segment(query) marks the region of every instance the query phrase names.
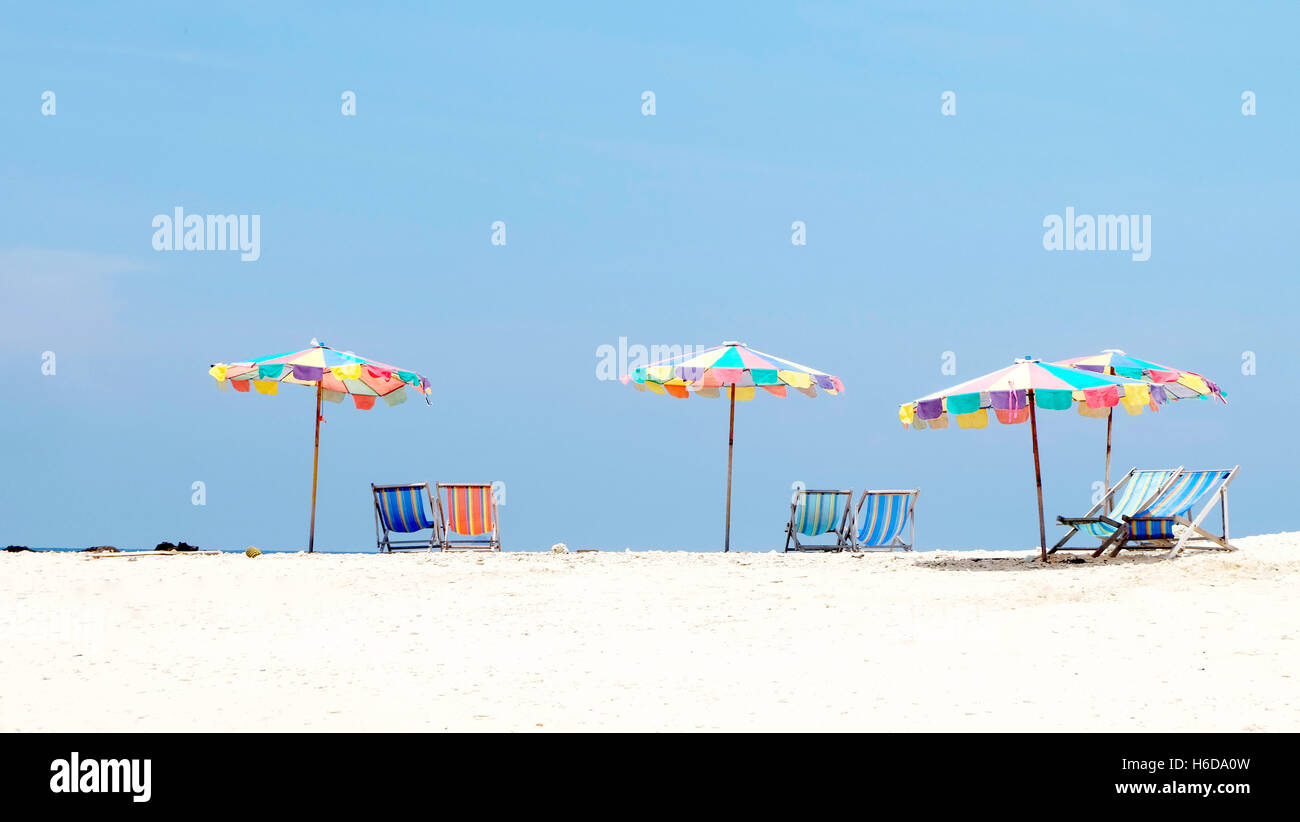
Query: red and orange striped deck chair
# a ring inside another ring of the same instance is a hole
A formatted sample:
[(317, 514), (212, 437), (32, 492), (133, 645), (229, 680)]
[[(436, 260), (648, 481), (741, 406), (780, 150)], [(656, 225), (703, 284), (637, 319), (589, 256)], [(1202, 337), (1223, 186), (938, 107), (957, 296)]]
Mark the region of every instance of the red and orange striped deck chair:
[(438, 483), (438, 514), (441, 525), (441, 550), (446, 551), (460, 550), (501, 551), (501, 544), (496, 504), (491, 484), (459, 483)]

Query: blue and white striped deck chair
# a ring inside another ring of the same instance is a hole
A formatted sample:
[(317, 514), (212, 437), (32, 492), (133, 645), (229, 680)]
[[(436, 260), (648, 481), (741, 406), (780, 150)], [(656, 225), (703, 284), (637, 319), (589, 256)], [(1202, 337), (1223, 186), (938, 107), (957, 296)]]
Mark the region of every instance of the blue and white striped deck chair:
[[(428, 513), (435, 509), (428, 483), (416, 483), (405, 485), (372, 485), (375, 511), (378, 548), (380, 552), (419, 549), (432, 550), (439, 541), (437, 522)], [(391, 534), (413, 534), (430, 529), (429, 538), (393, 539)]]
[[(1124, 516), (1126, 526), (1110, 555), (1115, 556), (1123, 549), (1155, 550), (1169, 548), (1166, 558), (1172, 558), (1185, 548), (1208, 550), (1237, 550), (1229, 543), (1227, 489), (1229, 484), (1239, 471), (1240, 465), (1224, 470), (1187, 471), (1180, 474), (1159, 497), (1132, 516)], [(1221, 507), (1223, 535), (1217, 535), (1201, 527), (1202, 522), (1217, 503)], [(1193, 518), (1192, 510), (1203, 500), (1209, 500)]]
[[(919, 489), (906, 490), (865, 490), (856, 510), (849, 534), (854, 551), (893, 551), (896, 547), (908, 551), (914, 550), (915, 536), (914, 509)], [(909, 530), (906, 542), (902, 537), (905, 528)]]
[[(839, 551), (850, 545), (845, 539), (846, 525), (849, 521), (853, 490), (800, 490), (796, 491), (791, 506), (791, 514), (787, 529), (786, 551)], [(817, 537), (825, 534), (833, 534), (836, 541), (832, 544), (806, 544), (800, 542), (799, 537)]]
[[(1084, 550), (1093, 552), (1094, 557), (1098, 556), (1111, 545), (1124, 528), (1123, 517), (1133, 515), (1163, 492), (1182, 470), (1181, 466), (1176, 469), (1142, 470), (1133, 468), (1108, 490), (1098, 503), (1082, 517), (1068, 517), (1058, 516), (1057, 522), (1070, 527), (1069, 532), (1048, 552)], [(1099, 546), (1087, 545), (1067, 547), (1066, 543), (1076, 534), (1081, 532), (1101, 540)]]

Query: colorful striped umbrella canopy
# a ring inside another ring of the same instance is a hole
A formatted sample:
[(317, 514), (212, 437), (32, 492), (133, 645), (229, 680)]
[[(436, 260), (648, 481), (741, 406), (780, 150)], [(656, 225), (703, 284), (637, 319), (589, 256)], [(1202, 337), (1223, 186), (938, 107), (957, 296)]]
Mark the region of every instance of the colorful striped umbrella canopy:
[[(1152, 383), (1153, 391), (1162, 392), (1168, 400), (1174, 401), (1193, 398), (1204, 400), (1214, 397), (1227, 404), (1226, 394), (1213, 382), (1199, 373), (1178, 369), (1130, 356), (1118, 349), (1108, 349), (1099, 354), (1061, 360), (1054, 364), (1089, 372), (1113, 375)], [(1111, 439), (1113, 419), (1113, 406), (1103, 409), (1095, 409), (1088, 416), (1107, 417), (1105, 475), (1106, 487), (1110, 487)]]
[(232, 386), (238, 391), (277, 395), (280, 383), (318, 387), (324, 401), (341, 402), (346, 395), (352, 396), (355, 407), (365, 410), (374, 407), (377, 397), (383, 397), (387, 405), (397, 405), (406, 400), (408, 387), (424, 396), (432, 392), (427, 379), (415, 372), (401, 369), (347, 352), (341, 352), (320, 344), (314, 344), (310, 349), (241, 362), (213, 364), (208, 370), (223, 391)]
[(1053, 364), (1089, 371), (1145, 381), (1162, 387), (1170, 400), (1177, 400), (1193, 398), (1206, 399), (1213, 397), (1226, 404), (1226, 396), (1219, 386), (1199, 373), (1175, 368), (1130, 356), (1118, 349), (1108, 349), (1099, 354), (1061, 360)]
[(735, 400), (745, 401), (753, 399), (759, 387), (769, 394), (785, 397), (789, 386), (810, 397), (816, 397), (817, 387), (832, 395), (842, 392), (844, 387), (839, 378), (800, 364), (754, 350), (739, 342), (726, 342), (700, 353), (669, 358), (634, 370), (621, 378), (625, 385), (631, 380), (638, 390), (646, 390), (679, 398), (688, 398), (692, 392), (699, 396), (714, 398), (719, 397), (724, 387)]
[(844, 384), (839, 378), (818, 370), (752, 349), (740, 342), (730, 341), (701, 352), (672, 357), (635, 369), (620, 379), (625, 384), (632, 382), (637, 389), (678, 398), (687, 398), (692, 395), (714, 398), (721, 397), (724, 388), (730, 400), (726, 517), (724, 551), (729, 551), (730, 518), (734, 435), (735, 402), (752, 400), (760, 389), (773, 396), (786, 397), (789, 386), (809, 397), (815, 397), (819, 388), (825, 393), (835, 395), (844, 391)]
[(985, 428), (988, 423), (988, 410), (992, 409), (999, 424), (1018, 424), (1029, 420), (1032, 438), (1040, 526), (1041, 558), (1047, 562), (1045, 527), (1035, 409), (1067, 410), (1075, 405), (1084, 416), (1091, 416), (1093, 410), (1122, 404), (1131, 413), (1140, 413), (1143, 408), (1156, 409), (1167, 400), (1164, 390), (1145, 382), (1046, 363), (1027, 357), (1018, 360), (1011, 366), (928, 395), (900, 406), (899, 417), (905, 427), (926, 428), (947, 428), (953, 417), (960, 428)]
[(222, 391), (227, 391), (232, 385), (236, 391), (276, 395), (281, 383), (316, 387), (315, 450), (313, 464), (312, 505), (308, 552), (314, 551), (314, 526), (322, 401), (341, 402), (345, 396), (351, 395), (355, 407), (363, 410), (372, 408), (380, 396), (390, 406), (404, 402), (410, 389), (424, 396), (427, 404), (431, 388), (428, 379), (414, 371), (401, 369), (347, 352), (337, 351), (313, 340), (310, 349), (240, 362), (211, 364), (209, 371)]

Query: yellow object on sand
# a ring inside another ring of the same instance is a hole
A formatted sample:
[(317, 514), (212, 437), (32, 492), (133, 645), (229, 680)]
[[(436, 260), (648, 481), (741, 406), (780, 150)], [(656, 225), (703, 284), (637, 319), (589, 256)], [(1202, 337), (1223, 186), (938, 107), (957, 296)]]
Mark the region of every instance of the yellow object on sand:
[(250, 546), (245, 553), (247, 557), (254, 558), (260, 556), (262, 552), (258, 549), (256, 547)]

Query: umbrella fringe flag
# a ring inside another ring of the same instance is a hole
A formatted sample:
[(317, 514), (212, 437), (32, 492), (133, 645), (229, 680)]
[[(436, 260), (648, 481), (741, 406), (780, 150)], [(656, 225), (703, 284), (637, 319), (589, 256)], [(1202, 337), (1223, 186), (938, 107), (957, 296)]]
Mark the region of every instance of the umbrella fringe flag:
[(638, 390), (684, 399), (694, 395), (707, 398), (716, 398), (726, 394), (730, 401), (725, 535), (723, 551), (730, 551), (730, 521), (735, 408), (736, 401), (752, 401), (761, 389), (763, 393), (786, 398), (789, 386), (808, 397), (816, 397), (818, 389), (831, 396), (844, 392), (844, 384), (839, 378), (821, 371), (753, 349), (740, 342), (729, 341), (699, 353), (684, 354), (634, 369), (620, 378), (624, 384), (631, 384)]
[(239, 392), (249, 393), (250, 385), (257, 394), (276, 395), (281, 384), (285, 383), (316, 388), (315, 440), (313, 463), (312, 502), (308, 551), (313, 552), (322, 401), (341, 403), (345, 397), (351, 396), (355, 408), (362, 410), (372, 409), (381, 396), (387, 405), (398, 405), (405, 401), (409, 390), (423, 395), (428, 405), (432, 389), (428, 380), (417, 372), (401, 369), (347, 352), (337, 351), (313, 340), (312, 348), (241, 362), (211, 364), (209, 372), (223, 392), (231, 385)]

